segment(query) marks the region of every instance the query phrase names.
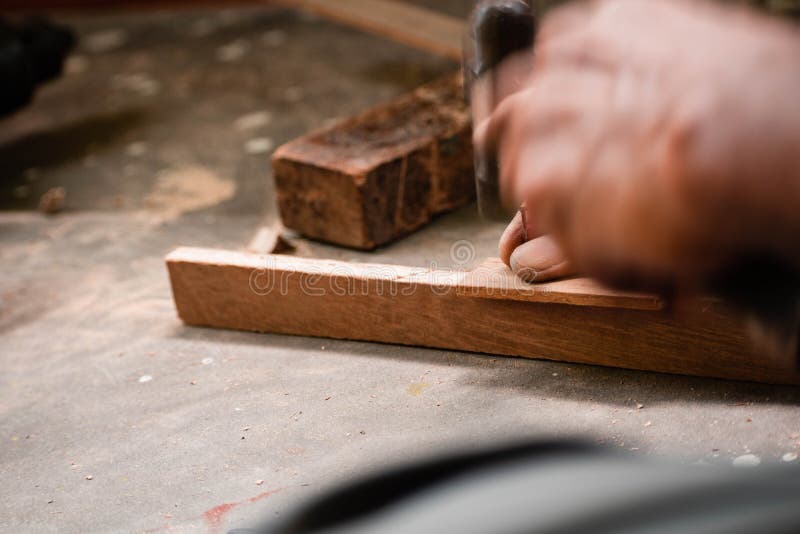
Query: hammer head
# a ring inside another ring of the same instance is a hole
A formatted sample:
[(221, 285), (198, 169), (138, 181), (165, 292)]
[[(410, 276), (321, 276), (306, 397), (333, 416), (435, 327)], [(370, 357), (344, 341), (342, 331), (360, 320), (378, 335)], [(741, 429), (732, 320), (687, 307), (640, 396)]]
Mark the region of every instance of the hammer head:
[[(530, 2), (525, 0), (481, 0), (473, 11), (464, 41), (463, 68), (466, 96), (472, 108), (473, 124), (478, 124), (489, 116), (501, 97), (495, 79), (496, 67), (514, 53), (529, 49), (533, 46), (536, 30), (536, 23)], [(498, 171), (496, 155), (476, 146), (475, 155), (475, 174), (479, 211), (484, 218), (495, 220), (507, 220), (509, 215), (502, 207), (499, 195)]]

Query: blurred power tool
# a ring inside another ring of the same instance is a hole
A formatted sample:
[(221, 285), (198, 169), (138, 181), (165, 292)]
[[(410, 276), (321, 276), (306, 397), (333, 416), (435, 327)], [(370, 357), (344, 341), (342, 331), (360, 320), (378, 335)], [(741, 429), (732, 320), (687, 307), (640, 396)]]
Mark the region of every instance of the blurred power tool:
[[(535, 40), (536, 24), (531, 4), (524, 0), (484, 0), (479, 2), (472, 14), (464, 43), (463, 66), (465, 92), (472, 109), (473, 124), (478, 124), (488, 117), (503, 95), (495, 77), (495, 68), (503, 61), (518, 52), (531, 49)], [(504, 211), (500, 202), (497, 159), (496, 154), (475, 148), (475, 173), (479, 211), (484, 218), (507, 221), (510, 215)]]
[(41, 18), (30, 18), (15, 24), (0, 18), (0, 116), (8, 114), (28, 104), (32, 99), (36, 86), (57, 77), (61, 74), (65, 58), (75, 44), (74, 34), (68, 29), (51, 23)]

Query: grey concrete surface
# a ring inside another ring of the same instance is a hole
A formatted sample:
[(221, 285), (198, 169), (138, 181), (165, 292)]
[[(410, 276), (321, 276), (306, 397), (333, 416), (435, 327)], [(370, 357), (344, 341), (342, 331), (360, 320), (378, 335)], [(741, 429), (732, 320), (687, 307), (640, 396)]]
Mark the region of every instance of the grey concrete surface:
[[(33, 107), (0, 122), (0, 463), (0, 530), (11, 532), (218, 532), (284, 513), (289, 507), (341, 481), (384, 466), (456, 447), (472, 447), (520, 437), (578, 435), (642, 454), (672, 456), (686, 463), (727, 463), (748, 452), (768, 464), (798, 450), (800, 437), (800, 393), (797, 389), (396, 346), (183, 327), (175, 315), (162, 256), (178, 244), (242, 249), (262, 220), (275, 218), (269, 172), (270, 148), (334, 117), (350, 114), (456, 67), (451, 63), (320, 20), (276, 9), (66, 17), (83, 38), (64, 78), (42, 90)], [(493, 254), (501, 226), (482, 223), (470, 207), (439, 218), (423, 231), (370, 255), (302, 241), (300, 254), (364, 261), (452, 266), (451, 246), (462, 239), (472, 243), (475, 261)], [(35, 212), (40, 194), (56, 185), (67, 189), (67, 210), (53, 217)]]

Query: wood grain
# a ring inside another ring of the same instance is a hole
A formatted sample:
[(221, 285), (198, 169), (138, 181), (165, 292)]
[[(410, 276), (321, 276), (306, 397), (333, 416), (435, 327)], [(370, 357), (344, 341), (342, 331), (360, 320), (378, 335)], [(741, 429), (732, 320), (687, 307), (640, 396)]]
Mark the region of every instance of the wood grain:
[[(491, 298), (471, 294), (479, 280), (465, 272), (436, 271), (402, 266), (375, 265), (180, 247), (166, 258), (178, 314), (186, 324), (243, 330), (370, 341), (546, 359), (681, 374), (788, 384), (800, 384), (800, 378), (790, 365), (759, 356), (751, 348), (745, 336), (743, 322), (719, 303), (706, 302), (677, 316), (665, 310), (649, 309), (656, 300), (646, 295), (615, 292), (581, 279), (549, 283), (545, 291), (515, 286), (504, 288), (505, 297), (496, 292), (505, 282), (486, 282), (485, 287), (495, 290)], [(506, 268), (495, 261), (482, 265), (483, 279), (493, 272), (499, 281), (509, 278)]]
[(475, 196), (470, 120), (464, 100), (460, 73), (454, 73), (385, 104), (289, 142), (278, 148), (273, 156), (272, 165), (281, 219), (286, 226), (312, 238), (360, 249), (372, 249), (396, 239), (424, 225), (435, 215), (470, 202)]
[(556, 303), (587, 306), (610, 307), (646, 310), (660, 310), (664, 308), (664, 304), (660, 298), (654, 295), (611, 290), (588, 278), (573, 278), (529, 285), (507, 269), (500, 259), (494, 258), (487, 260), (473, 270), (462, 274), (462, 279), (458, 286), (459, 293), (468, 296), (494, 299), (549, 303)]

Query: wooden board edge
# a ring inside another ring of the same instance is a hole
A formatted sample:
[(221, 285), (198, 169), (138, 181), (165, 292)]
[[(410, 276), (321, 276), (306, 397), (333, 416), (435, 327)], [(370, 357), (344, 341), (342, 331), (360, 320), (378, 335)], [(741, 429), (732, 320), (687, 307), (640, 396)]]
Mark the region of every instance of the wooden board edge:
[[(208, 265), (226, 265), (250, 268), (254, 270), (272, 270), (311, 275), (330, 275), (347, 276), (357, 280), (373, 280), (413, 283), (451, 290), (460, 296), (526, 302), (643, 310), (660, 310), (664, 305), (657, 296), (638, 293), (614, 291), (586, 278), (575, 278), (540, 284), (524, 284), (498, 259), (488, 259), (475, 271), (436, 269), (390, 264), (360, 263), (272, 254), (258, 254), (230, 250), (189, 247), (179, 247), (165, 256), (166, 263), (183, 262)], [(484, 276), (472, 276), (476, 272), (482, 272)]]
[[(687, 315), (676, 315), (671, 312), (465, 297), (451, 290), (462, 282), (463, 273), (371, 264), (373, 268), (391, 267), (390, 272), (371, 272), (361, 264), (310, 259), (247, 254), (222, 250), (178, 248), (166, 257), (177, 313), (186, 324), (249, 331), (378, 342), (635, 369), (658, 372), (780, 384), (800, 385), (800, 375), (788, 364), (768, 359), (748, 346), (743, 320), (722, 310), (697, 310)], [(339, 270), (345, 265), (365, 275), (358, 280)], [(431, 282), (431, 273), (444, 273), (440, 288)], [(257, 283), (260, 275), (272, 283), (262, 287)]]

